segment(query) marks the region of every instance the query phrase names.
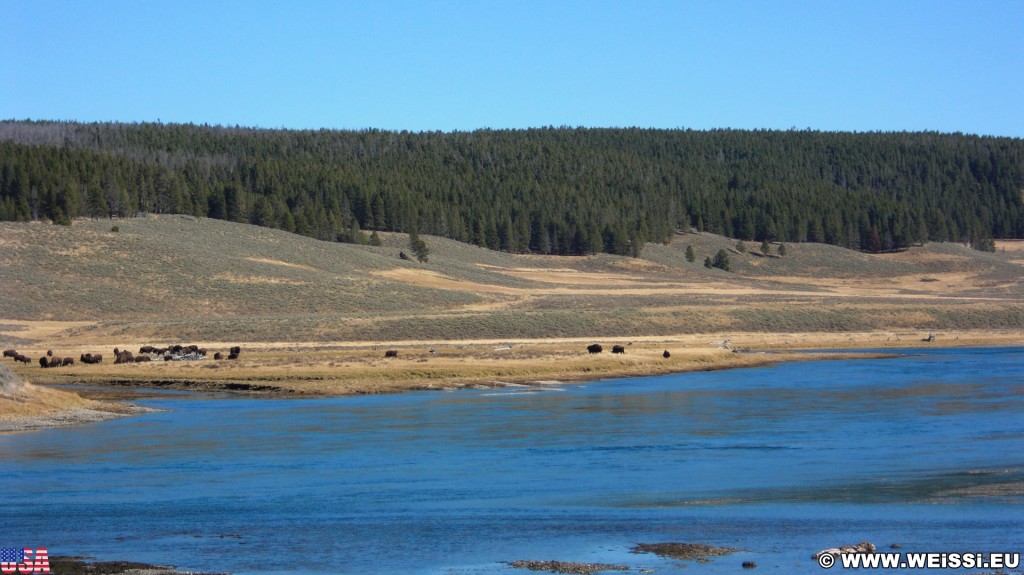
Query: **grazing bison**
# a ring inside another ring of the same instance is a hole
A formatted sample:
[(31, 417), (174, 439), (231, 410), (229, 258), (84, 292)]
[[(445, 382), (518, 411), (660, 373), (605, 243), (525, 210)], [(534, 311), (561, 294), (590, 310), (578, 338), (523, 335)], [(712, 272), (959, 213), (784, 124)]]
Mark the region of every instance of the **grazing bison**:
[(146, 354), (153, 353), (157, 350), (154, 346), (150, 345), (141, 346), (138, 353), (141, 354)]
[(662, 355), (664, 356), (662, 357), (666, 359), (670, 358), (671, 355), (669, 351), (667, 350), (665, 350)]
[(134, 362), (137, 363), (146, 362), (150, 362), (151, 358), (147, 355), (139, 355), (134, 358)]
[(241, 350), (240, 346), (235, 346), (230, 348), (229, 352), (232, 354), (239, 355)]
[(603, 351), (603, 347), (599, 344), (592, 344), (587, 347), (587, 351), (591, 354), (595, 354), (600, 353)]
[(62, 364), (62, 359), (58, 357), (54, 356), (54, 357), (49, 358), (49, 363), (48, 367), (60, 367)]
[(49, 366), (48, 358), (45, 356), (41, 357), (40, 356), (39, 363), (42, 368), (48, 368)]
[(215, 352), (214, 357), (215, 360), (219, 360), (223, 359), (223, 354), (220, 352)]
[(31, 359), (26, 356), (19, 354), (13, 359), (17, 362), (19, 362), (27, 364), (31, 363)]
[(62, 359), (61, 365), (64, 366), (73, 366), (75, 362), (73, 358), (71, 357), (67, 357)]
[(9, 357), (14, 358), (18, 356), (19, 355), (17, 351), (13, 349), (9, 349), (4, 351), (3, 352), (3, 357)]
[(398, 351), (396, 350), (386, 350), (385, 355), (386, 358), (391, 357), (397, 357), (398, 355)]
[(228, 355), (228, 359), (231, 360), (237, 360), (239, 356), (239, 354), (233, 352)]
[(102, 354), (92, 354), (92, 361), (89, 363), (97, 364), (102, 362), (103, 358)]
[(615, 354), (625, 354), (625, 350), (624, 346), (620, 345), (614, 345), (612, 349), (612, 353)]
[(123, 351), (116, 355), (115, 364), (132, 363), (135, 361), (134, 355), (128, 351)]

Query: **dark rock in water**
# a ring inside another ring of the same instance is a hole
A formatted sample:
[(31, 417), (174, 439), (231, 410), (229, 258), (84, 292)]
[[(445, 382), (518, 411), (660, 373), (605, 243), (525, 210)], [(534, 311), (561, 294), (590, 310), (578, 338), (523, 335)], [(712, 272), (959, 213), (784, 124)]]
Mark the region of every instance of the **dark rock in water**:
[(742, 567), (746, 569), (752, 569), (757, 567), (756, 563), (752, 561), (745, 561), (742, 563)]
[(860, 553), (871, 554), (876, 552), (876, 547), (871, 542), (863, 541), (854, 546), (847, 546), (836, 548), (825, 549), (816, 553), (811, 557), (817, 561), (821, 556), (826, 555), (838, 556), (844, 554), (851, 554)]
[(508, 563), (511, 567), (527, 569), (535, 571), (546, 571), (554, 573), (561, 573), (579, 575), (587, 575), (603, 571), (613, 570), (622, 571), (628, 571), (629, 567), (625, 566), (609, 564), (585, 563), (554, 561), (519, 560)]
[[(172, 566), (160, 566), (138, 562), (122, 561), (88, 561), (81, 557), (67, 556), (55, 556), (49, 558), (49, 562), (51, 573), (62, 575), (123, 575), (142, 572), (154, 575), (185, 575), (185, 572), (178, 571)], [(197, 575), (215, 575), (213, 574), (202, 574), (191, 572)]]
[(739, 549), (713, 546), (704, 544), (682, 543), (663, 543), (649, 544), (639, 543), (631, 549), (633, 553), (653, 553), (660, 556), (686, 560), (694, 560), (700, 562), (707, 562), (709, 557), (727, 555), (739, 551)]

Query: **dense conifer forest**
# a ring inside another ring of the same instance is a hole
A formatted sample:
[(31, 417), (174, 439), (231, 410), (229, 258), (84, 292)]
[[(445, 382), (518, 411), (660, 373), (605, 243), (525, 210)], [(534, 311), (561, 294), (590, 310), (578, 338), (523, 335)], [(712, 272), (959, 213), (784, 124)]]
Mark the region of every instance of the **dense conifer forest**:
[(0, 220), (50, 220), (60, 225), (78, 217), (128, 217), (143, 213), (180, 213), (269, 226), (329, 241), (367, 242), (370, 230), (415, 232), (443, 236), (493, 249), (519, 253), (582, 254), (601, 252), (636, 255), (645, 242), (667, 242), (677, 230), (694, 228), (744, 240), (827, 243), (867, 251), (896, 250), (927, 241), (959, 241), (990, 250), (993, 238), (1024, 238), (1024, 140), (939, 133), (836, 133), (809, 131), (774, 131), (547, 128), (461, 132), (305, 131), (187, 125), (0, 121)]

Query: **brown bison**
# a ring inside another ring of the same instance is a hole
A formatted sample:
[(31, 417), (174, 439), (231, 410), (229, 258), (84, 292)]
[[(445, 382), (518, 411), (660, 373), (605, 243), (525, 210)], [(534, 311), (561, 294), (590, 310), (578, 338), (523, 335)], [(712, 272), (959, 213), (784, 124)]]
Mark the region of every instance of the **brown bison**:
[(134, 356), (130, 351), (123, 351), (116, 355), (115, 364), (132, 363), (136, 360)]
[(241, 350), (240, 346), (235, 346), (230, 348), (229, 352), (232, 354), (239, 355)]
[(157, 350), (154, 346), (150, 345), (141, 346), (138, 353), (141, 354), (146, 354), (153, 353)]
[(386, 350), (385, 353), (385, 358), (395, 357), (395, 359), (398, 355), (398, 351), (396, 350)]
[(26, 364), (31, 363), (31, 359), (26, 356), (19, 354), (13, 358), (17, 362), (25, 363)]
[(40, 356), (39, 363), (42, 368), (48, 368), (49, 366), (48, 358), (45, 356), (41, 357)]
[(220, 352), (216, 352), (214, 355), (214, 359), (217, 360), (222, 360), (223, 358), (223, 354)]
[(233, 352), (228, 355), (228, 359), (231, 360), (236, 360), (239, 358), (239, 354), (234, 352)]
[(48, 358), (53, 356), (53, 352), (52, 350), (48, 350), (46, 354)]
[(73, 366), (74, 364), (74, 359), (71, 357), (67, 357), (62, 359), (61, 365), (64, 366)]
[(587, 351), (591, 354), (595, 354), (603, 352), (603, 347), (599, 344), (592, 344), (587, 347)]
[(18, 356), (19, 355), (17, 351), (13, 349), (9, 349), (4, 351), (3, 352), (3, 357), (9, 357), (14, 358)]
[(134, 362), (137, 363), (146, 362), (150, 362), (151, 358), (147, 355), (139, 355), (134, 358)]
[(663, 355), (663, 358), (667, 359), (671, 357), (671, 355), (669, 351), (667, 350), (665, 350), (662, 355)]
[(54, 357), (49, 358), (49, 363), (48, 367), (60, 367), (62, 364), (62, 359), (58, 357), (54, 356)]
[(625, 350), (624, 346), (620, 345), (614, 345), (612, 349), (612, 353), (615, 354), (625, 354)]

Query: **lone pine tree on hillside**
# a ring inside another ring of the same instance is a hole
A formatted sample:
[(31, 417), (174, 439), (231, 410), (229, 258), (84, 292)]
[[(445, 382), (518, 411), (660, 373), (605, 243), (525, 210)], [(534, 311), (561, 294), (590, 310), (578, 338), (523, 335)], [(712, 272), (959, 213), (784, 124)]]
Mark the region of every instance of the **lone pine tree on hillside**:
[(429, 248), (423, 240), (419, 237), (418, 232), (415, 228), (411, 228), (409, 235), (409, 247), (416, 257), (419, 262), (426, 263), (430, 252)]
[(731, 261), (728, 252), (724, 249), (720, 249), (712, 262), (712, 266), (723, 270), (724, 271), (731, 271)]

